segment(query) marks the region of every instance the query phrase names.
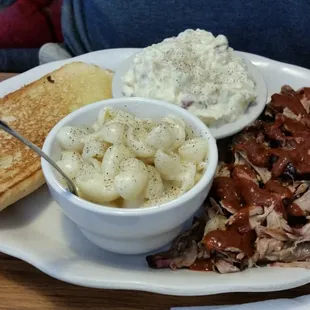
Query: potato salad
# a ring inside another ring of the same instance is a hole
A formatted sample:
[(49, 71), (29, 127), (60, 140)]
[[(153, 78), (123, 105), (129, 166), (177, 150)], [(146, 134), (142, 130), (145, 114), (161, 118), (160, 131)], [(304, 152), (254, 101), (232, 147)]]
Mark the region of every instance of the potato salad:
[(192, 132), (180, 118), (173, 116), (163, 117), (158, 123), (151, 119), (139, 118), (122, 110), (116, 110), (109, 108), (104, 108), (100, 112), (96, 121), (92, 126), (84, 126), (78, 127), (68, 126), (61, 128), (57, 135), (57, 140), (62, 149), (61, 159), (57, 163), (60, 167), (76, 184), (83, 198), (92, 202), (106, 206), (125, 208), (137, 208), (161, 205), (178, 197), (192, 188), (200, 179), (206, 168), (208, 149), (207, 139), (193, 136)]
[(215, 37), (212, 33), (199, 29), (195, 30), (189, 29), (175, 37), (166, 39), (162, 42), (145, 48), (134, 57), (132, 65), (128, 72), (122, 77), (122, 91), (125, 96), (133, 96), (164, 100), (179, 105), (200, 118), (208, 125), (218, 125), (236, 120), (245, 113), (250, 103), (255, 102), (256, 96), (255, 81), (248, 71), (246, 63), (229, 46), (227, 38), (222, 34)]

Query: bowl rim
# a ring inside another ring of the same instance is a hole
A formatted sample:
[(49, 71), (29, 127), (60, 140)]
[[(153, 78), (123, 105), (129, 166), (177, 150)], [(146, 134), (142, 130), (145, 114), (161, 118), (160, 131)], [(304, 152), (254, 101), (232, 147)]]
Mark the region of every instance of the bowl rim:
[(201, 120), (187, 111), (175, 105), (172, 105), (164, 101), (137, 97), (128, 98), (124, 97), (122, 98), (115, 98), (103, 100), (92, 104), (87, 105), (69, 114), (57, 123), (48, 134), (43, 145), (42, 150), (50, 156), (52, 147), (56, 140), (56, 136), (60, 128), (70, 124), (75, 118), (90, 111), (107, 107), (112, 107), (116, 103), (124, 104), (124, 108), (126, 111), (126, 104), (133, 102), (141, 102), (153, 105), (167, 110), (168, 114), (175, 112), (176, 116), (183, 118), (185, 122), (195, 123), (199, 131), (202, 131), (208, 142), (208, 163), (207, 168), (200, 180), (194, 187), (179, 197), (171, 201), (157, 206), (153, 206), (145, 208), (132, 208), (128, 209), (122, 208), (114, 208), (90, 202), (68, 192), (61, 183), (57, 180), (54, 169), (42, 157), (41, 162), (42, 170), (47, 184), (60, 195), (64, 196), (67, 201), (85, 210), (105, 215), (134, 216), (150, 215), (177, 208), (181, 205), (191, 201), (191, 199), (200, 194), (211, 181), (212, 183), (218, 163), (218, 150), (216, 142), (209, 129)]

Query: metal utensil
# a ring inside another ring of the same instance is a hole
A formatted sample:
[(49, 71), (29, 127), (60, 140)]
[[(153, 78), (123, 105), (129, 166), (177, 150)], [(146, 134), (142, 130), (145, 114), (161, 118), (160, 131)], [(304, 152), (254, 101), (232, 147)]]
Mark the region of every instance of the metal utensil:
[(9, 134), (13, 136), (19, 140), (34, 151), (40, 156), (42, 157), (51, 165), (63, 176), (66, 181), (68, 186), (68, 190), (72, 193), (77, 196), (79, 196), (77, 187), (73, 182), (62, 170), (55, 162), (38, 147), (30, 141), (11, 128), (4, 122), (0, 120), (0, 128)]

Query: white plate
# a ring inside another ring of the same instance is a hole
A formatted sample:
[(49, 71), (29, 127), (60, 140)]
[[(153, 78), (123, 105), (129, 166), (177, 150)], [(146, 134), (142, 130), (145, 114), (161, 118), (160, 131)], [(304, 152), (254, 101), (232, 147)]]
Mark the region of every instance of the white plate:
[[(47, 274), (64, 281), (84, 286), (102, 288), (143, 290), (165, 294), (180, 295), (204, 295), (228, 292), (256, 292), (280, 290), (296, 287), (310, 282), (310, 270), (269, 268), (252, 269), (240, 273), (221, 275), (211, 272), (198, 272), (183, 270), (174, 272), (169, 270), (152, 270), (147, 267), (144, 256), (125, 256), (115, 255), (104, 251), (89, 243), (81, 234), (75, 225), (64, 216), (56, 204), (51, 198), (45, 185), (41, 189), (0, 213), (0, 251), (19, 258), (33, 265)], [(52, 63), (33, 69), (25, 73), (0, 83), (0, 97), (34, 80), (66, 63), (78, 60), (96, 64), (113, 70), (125, 59), (135, 53), (137, 49), (119, 49), (115, 50), (99, 51), (70, 60)], [(310, 77), (310, 71), (305, 69), (277, 62), (255, 55), (246, 54), (249, 60), (261, 70), (267, 83), (269, 95), (278, 91), (283, 84), (290, 84), (293, 88), (309, 85)]]
[[(267, 95), (267, 88), (262, 74), (258, 68), (252, 64), (250, 60), (245, 53), (235, 51), (236, 54), (244, 59), (247, 65), (248, 69), (250, 73), (253, 77), (256, 83), (256, 91), (258, 95), (256, 102), (250, 105), (244, 115), (234, 122), (221, 125), (217, 126), (208, 126), (213, 136), (217, 139), (225, 138), (234, 134), (240, 131), (253, 122), (260, 115), (263, 110), (266, 103)], [(124, 97), (122, 90), (122, 77), (127, 73), (133, 63), (134, 55), (125, 60), (120, 66), (116, 69), (115, 74), (113, 79), (112, 88), (113, 97), (117, 98), (120, 97)]]

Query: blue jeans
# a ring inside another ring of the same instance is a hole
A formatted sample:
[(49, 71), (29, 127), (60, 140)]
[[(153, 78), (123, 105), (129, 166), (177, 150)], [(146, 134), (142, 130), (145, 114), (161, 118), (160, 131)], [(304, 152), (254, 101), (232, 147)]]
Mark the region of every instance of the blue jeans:
[(10, 72), (19, 73), (31, 69), (39, 64), (39, 56), (38, 58), (39, 49), (35, 48), (29, 49), (24, 48), (16, 49), (0, 49), (0, 72)]
[(173, 36), (188, 28), (201, 28), (217, 34), (223, 34), (227, 36), (233, 49), (259, 54), (277, 60), (310, 68), (310, 43), (308, 30), (310, 25), (310, 0), (304, 0), (175, 0), (64, 0), (62, 16), (62, 23), (65, 42), (73, 55), (78, 55), (96, 50), (121, 47), (143, 47), (160, 41), (167, 37)]

